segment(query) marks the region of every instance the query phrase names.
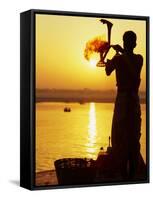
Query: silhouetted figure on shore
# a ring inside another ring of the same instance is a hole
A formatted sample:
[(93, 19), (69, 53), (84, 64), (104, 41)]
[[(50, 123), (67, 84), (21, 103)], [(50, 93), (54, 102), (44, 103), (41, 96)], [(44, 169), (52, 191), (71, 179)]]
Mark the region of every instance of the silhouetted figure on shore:
[(143, 62), (143, 57), (140, 55), (132, 53), (136, 45), (136, 38), (137, 40), (136, 34), (132, 31), (126, 31), (123, 36), (123, 48), (118, 45), (115, 45), (114, 48), (116, 50), (120, 53), (113, 57), (112, 60), (108, 60), (107, 64), (105, 69), (108, 76), (115, 70), (116, 74), (117, 88), (117, 95), (115, 103), (114, 113), (112, 123), (112, 148), (115, 160), (118, 168), (121, 174), (124, 179), (130, 178), (130, 179), (134, 178), (137, 169), (138, 161), (140, 153), (140, 144), (139, 142), (141, 134), (141, 113), (138, 92), (140, 84), (140, 74)]

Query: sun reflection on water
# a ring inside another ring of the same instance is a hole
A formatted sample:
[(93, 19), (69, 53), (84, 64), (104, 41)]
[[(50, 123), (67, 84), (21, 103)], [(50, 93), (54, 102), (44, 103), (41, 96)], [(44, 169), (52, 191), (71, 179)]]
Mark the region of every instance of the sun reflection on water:
[(96, 137), (97, 132), (96, 127), (96, 114), (95, 103), (91, 102), (93, 103), (90, 103), (89, 116), (88, 132), (88, 139), (87, 148), (87, 152), (89, 153), (89, 157), (92, 153), (93, 155), (96, 151), (95, 147)]

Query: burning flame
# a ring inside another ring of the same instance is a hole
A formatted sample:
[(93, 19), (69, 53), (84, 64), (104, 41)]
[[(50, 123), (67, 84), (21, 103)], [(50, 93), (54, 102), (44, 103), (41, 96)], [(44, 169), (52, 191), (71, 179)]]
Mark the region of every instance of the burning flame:
[(93, 53), (97, 53), (106, 51), (109, 45), (108, 42), (107, 42), (104, 40), (103, 39), (101, 36), (98, 36), (96, 37), (91, 40), (89, 40), (86, 44), (86, 46), (84, 52), (84, 57), (89, 61), (91, 56)]

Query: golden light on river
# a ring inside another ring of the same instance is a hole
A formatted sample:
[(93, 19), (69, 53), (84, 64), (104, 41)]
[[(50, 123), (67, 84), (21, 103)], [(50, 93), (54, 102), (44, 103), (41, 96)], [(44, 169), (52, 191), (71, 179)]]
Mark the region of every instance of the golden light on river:
[(88, 132), (88, 136), (87, 151), (89, 153), (95, 153), (95, 148), (94, 148), (96, 140), (96, 136), (97, 132), (96, 127), (96, 116), (95, 103), (90, 103), (89, 116)]

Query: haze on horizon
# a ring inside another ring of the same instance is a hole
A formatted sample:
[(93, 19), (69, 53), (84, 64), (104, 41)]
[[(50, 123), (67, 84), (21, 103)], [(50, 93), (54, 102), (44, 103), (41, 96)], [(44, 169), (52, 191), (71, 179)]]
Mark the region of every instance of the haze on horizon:
[[(101, 24), (99, 21), (101, 18), (63, 16), (49, 15), (36, 14), (36, 88), (41, 89), (53, 89), (51, 88), (60, 89), (69, 89), (80, 90), (86, 88), (94, 90), (101, 90), (105, 91), (110, 90), (116, 90), (115, 72), (109, 78), (105, 74), (105, 68), (92, 67), (88, 61), (84, 57), (84, 52), (85, 46), (87, 41), (97, 36), (103, 35), (103, 36), (107, 41), (107, 30), (106, 25)], [(120, 44), (122, 47), (122, 37), (125, 31), (129, 30), (133, 30), (137, 35), (137, 46), (134, 51), (136, 53), (142, 55), (144, 59), (143, 64), (141, 75), (141, 83), (140, 90), (145, 92), (146, 84), (145, 86), (146, 78), (146, 22), (141, 20), (110, 19), (108, 18), (109, 21), (113, 23), (112, 31), (111, 44)], [(99, 60), (99, 56), (97, 53), (97, 61)]]

